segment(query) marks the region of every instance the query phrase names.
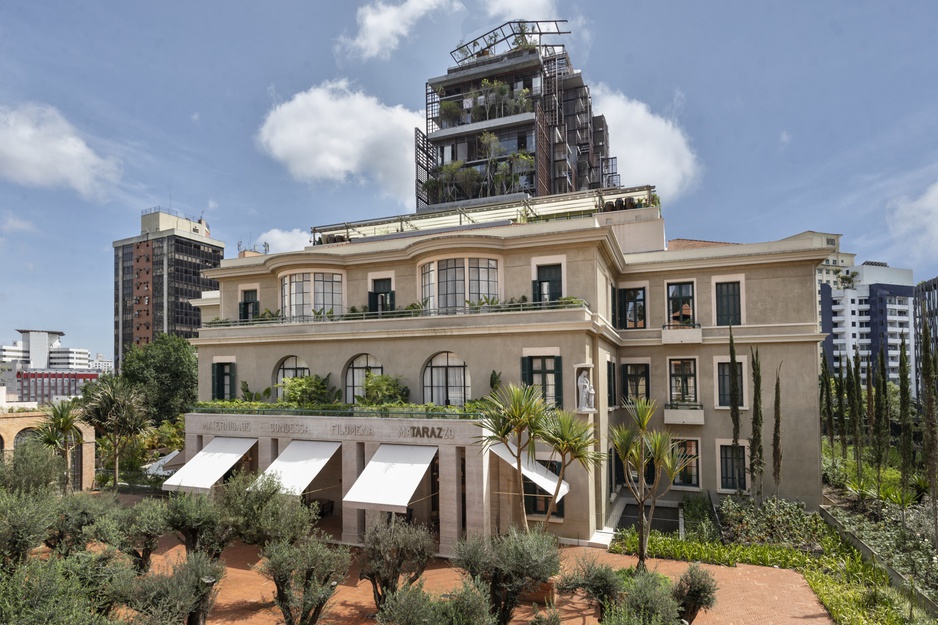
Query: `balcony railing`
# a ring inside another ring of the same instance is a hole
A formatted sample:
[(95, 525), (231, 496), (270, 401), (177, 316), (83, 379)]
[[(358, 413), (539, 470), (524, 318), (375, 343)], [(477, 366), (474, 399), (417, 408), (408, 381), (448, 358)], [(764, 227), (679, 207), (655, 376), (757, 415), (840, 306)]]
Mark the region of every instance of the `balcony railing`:
[(548, 302), (499, 302), (479, 304), (470, 303), (462, 306), (432, 308), (414, 305), (401, 309), (385, 311), (351, 311), (343, 313), (337, 313), (330, 310), (310, 315), (287, 316), (275, 315), (264, 315), (250, 320), (237, 320), (219, 319), (207, 321), (202, 326), (206, 328), (225, 327), (240, 327), (272, 325), (319, 323), (326, 323), (347, 321), (380, 320), (425, 317), (442, 317), (456, 315), (470, 315), (518, 312), (538, 312), (548, 310), (575, 309), (589, 310), (589, 304), (583, 299), (568, 297)]
[(667, 425), (704, 425), (705, 421), (705, 412), (701, 403), (691, 402), (671, 402), (664, 405), (664, 423)]
[(359, 406), (351, 404), (344, 408), (317, 409), (313, 408), (304, 409), (281, 407), (271, 403), (270, 408), (259, 408), (254, 405), (242, 405), (236, 402), (199, 402), (193, 409), (193, 414), (230, 414), (339, 417), (365, 417), (473, 420), (483, 418), (483, 413), (462, 411), (445, 406), (426, 405), (423, 410), (388, 410), (378, 407)]
[(667, 323), (662, 326), (662, 344), (702, 343), (702, 331), (700, 323)]

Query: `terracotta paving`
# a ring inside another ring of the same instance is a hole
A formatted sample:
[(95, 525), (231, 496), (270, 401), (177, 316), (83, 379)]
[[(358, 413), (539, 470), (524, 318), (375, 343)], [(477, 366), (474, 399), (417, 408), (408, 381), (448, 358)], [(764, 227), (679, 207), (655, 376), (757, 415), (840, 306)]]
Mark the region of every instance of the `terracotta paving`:
[[(794, 571), (746, 565), (731, 567), (703, 565), (715, 575), (719, 587), (717, 604), (714, 609), (698, 616), (694, 625), (739, 625), (832, 624), (832, 621), (801, 575)], [(252, 568), (259, 560), (257, 548), (238, 544), (224, 551), (223, 558), (228, 566), (226, 575), (219, 583), (219, 597), (209, 619), (209, 624), (273, 625), (281, 621), (279, 611), (273, 604), (273, 585)], [(370, 583), (358, 580), (358, 569), (354, 565), (348, 576), (337, 588), (329, 612), (319, 622), (346, 625), (374, 622), (375, 609)], [(559, 595), (555, 603), (565, 624), (587, 625), (598, 624), (595, 611), (581, 597)], [(460, 574), (444, 560), (434, 560), (423, 576), (425, 589), (437, 593), (447, 592), (460, 584)], [(565, 546), (562, 554), (564, 563), (573, 563), (578, 554), (588, 551), (595, 554), (600, 561), (617, 568), (635, 566), (635, 557), (610, 554), (602, 550)], [(161, 568), (184, 556), (183, 547), (172, 538), (164, 538), (155, 558), (155, 567)], [(649, 567), (676, 580), (687, 567), (687, 563), (667, 560), (649, 560)], [(532, 614), (531, 605), (522, 605), (515, 613), (514, 624), (528, 624)]]

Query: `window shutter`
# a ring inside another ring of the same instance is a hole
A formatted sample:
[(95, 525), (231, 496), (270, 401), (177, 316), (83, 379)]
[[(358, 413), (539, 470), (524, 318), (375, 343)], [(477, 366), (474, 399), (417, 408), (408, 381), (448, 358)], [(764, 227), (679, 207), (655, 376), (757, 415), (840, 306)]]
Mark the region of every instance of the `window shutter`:
[(388, 310), (392, 311), (395, 310), (395, 291), (391, 291), (387, 293)]
[(521, 357), (521, 380), (523, 384), (530, 385), (533, 383), (531, 361), (531, 357)]
[(645, 383), (645, 398), (650, 400), (650, 365), (645, 365), (644, 368), (644, 375), (643, 375)]
[(239, 302), (239, 320), (245, 320), (248, 318), (247, 313), (247, 302)]
[(372, 291), (368, 291), (368, 308), (369, 312), (378, 312), (378, 298), (376, 293)]
[(616, 287), (613, 284), (610, 288), (611, 309), (611, 313), (610, 322), (615, 326), (617, 322), (618, 310), (618, 299), (617, 295), (618, 291)]
[(531, 301), (534, 303), (540, 303), (540, 285), (538, 280), (532, 280), (532, 297)]
[(617, 329), (623, 329), (627, 328), (627, 312), (626, 297), (627, 289), (620, 289), (617, 291), (618, 309), (618, 314), (615, 321)]
[(625, 398), (634, 400), (636, 398), (632, 398), (630, 394), (630, 388), (629, 381), (627, 373), (628, 373), (627, 365), (624, 364), (620, 366), (620, 376), (622, 381), (623, 389), (622, 394)]
[(563, 375), (562, 358), (559, 356), (554, 356), (554, 363), (555, 387), (554, 393), (556, 405), (558, 409), (563, 409)]
[(214, 400), (219, 399), (218, 392), (218, 364), (214, 362), (211, 366), (211, 372), (212, 376), (211, 385), (211, 399)]
[(236, 363), (227, 363), (228, 370), (229, 374), (228, 385), (228, 399), (237, 399), (236, 371)]
[(610, 361), (611, 362), (607, 362), (607, 401), (609, 406), (617, 405), (616, 384), (616, 370), (615, 363)]

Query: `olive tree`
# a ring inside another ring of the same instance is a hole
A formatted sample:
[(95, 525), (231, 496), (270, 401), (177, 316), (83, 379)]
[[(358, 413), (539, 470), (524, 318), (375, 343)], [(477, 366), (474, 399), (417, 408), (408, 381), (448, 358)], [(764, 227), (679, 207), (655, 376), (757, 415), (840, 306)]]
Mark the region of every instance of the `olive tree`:
[(371, 583), (376, 607), (380, 610), (388, 595), (397, 591), (401, 584), (410, 585), (414, 583), (420, 578), (435, 550), (434, 540), (426, 527), (407, 524), (392, 514), (388, 519), (378, 516), (373, 517), (367, 525), (359, 558), (360, 571), (359, 578), (366, 579)]

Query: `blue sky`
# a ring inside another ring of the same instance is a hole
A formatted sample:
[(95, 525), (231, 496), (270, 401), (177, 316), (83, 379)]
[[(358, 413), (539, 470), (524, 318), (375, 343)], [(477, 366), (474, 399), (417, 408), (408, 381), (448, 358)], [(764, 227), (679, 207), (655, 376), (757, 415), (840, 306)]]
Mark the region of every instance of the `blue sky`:
[(777, 239), (809, 229), (844, 234), (843, 248), (866, 259), (914, 269), (917, 281), (938, 275), (934, 242), (938, 237), (938, 4), (932, 2), (732, 2), (493, 0), (387, 0), (383, 2), (111, 1), (92, 2), (7, 0), (0, 5), (0, 343), (14, 341), (16, 327), (63, 330), (66, 345), (113, 354), (113, 240), (139, 234), (140, 211), (158, 205), (206, 219), (234, 257), (238, 243), (280, 251), (304, 245), (310, 226), (413, 211), (413, 127), (422, 125), (426, 78), (446, 73), (450, 50), (508, 19), (567, 19), (573, 33), (562, 40), (592, 88), (595, 111), (606, 115), (623, 185), (657, 184), (670, 237), (746, 242)]

